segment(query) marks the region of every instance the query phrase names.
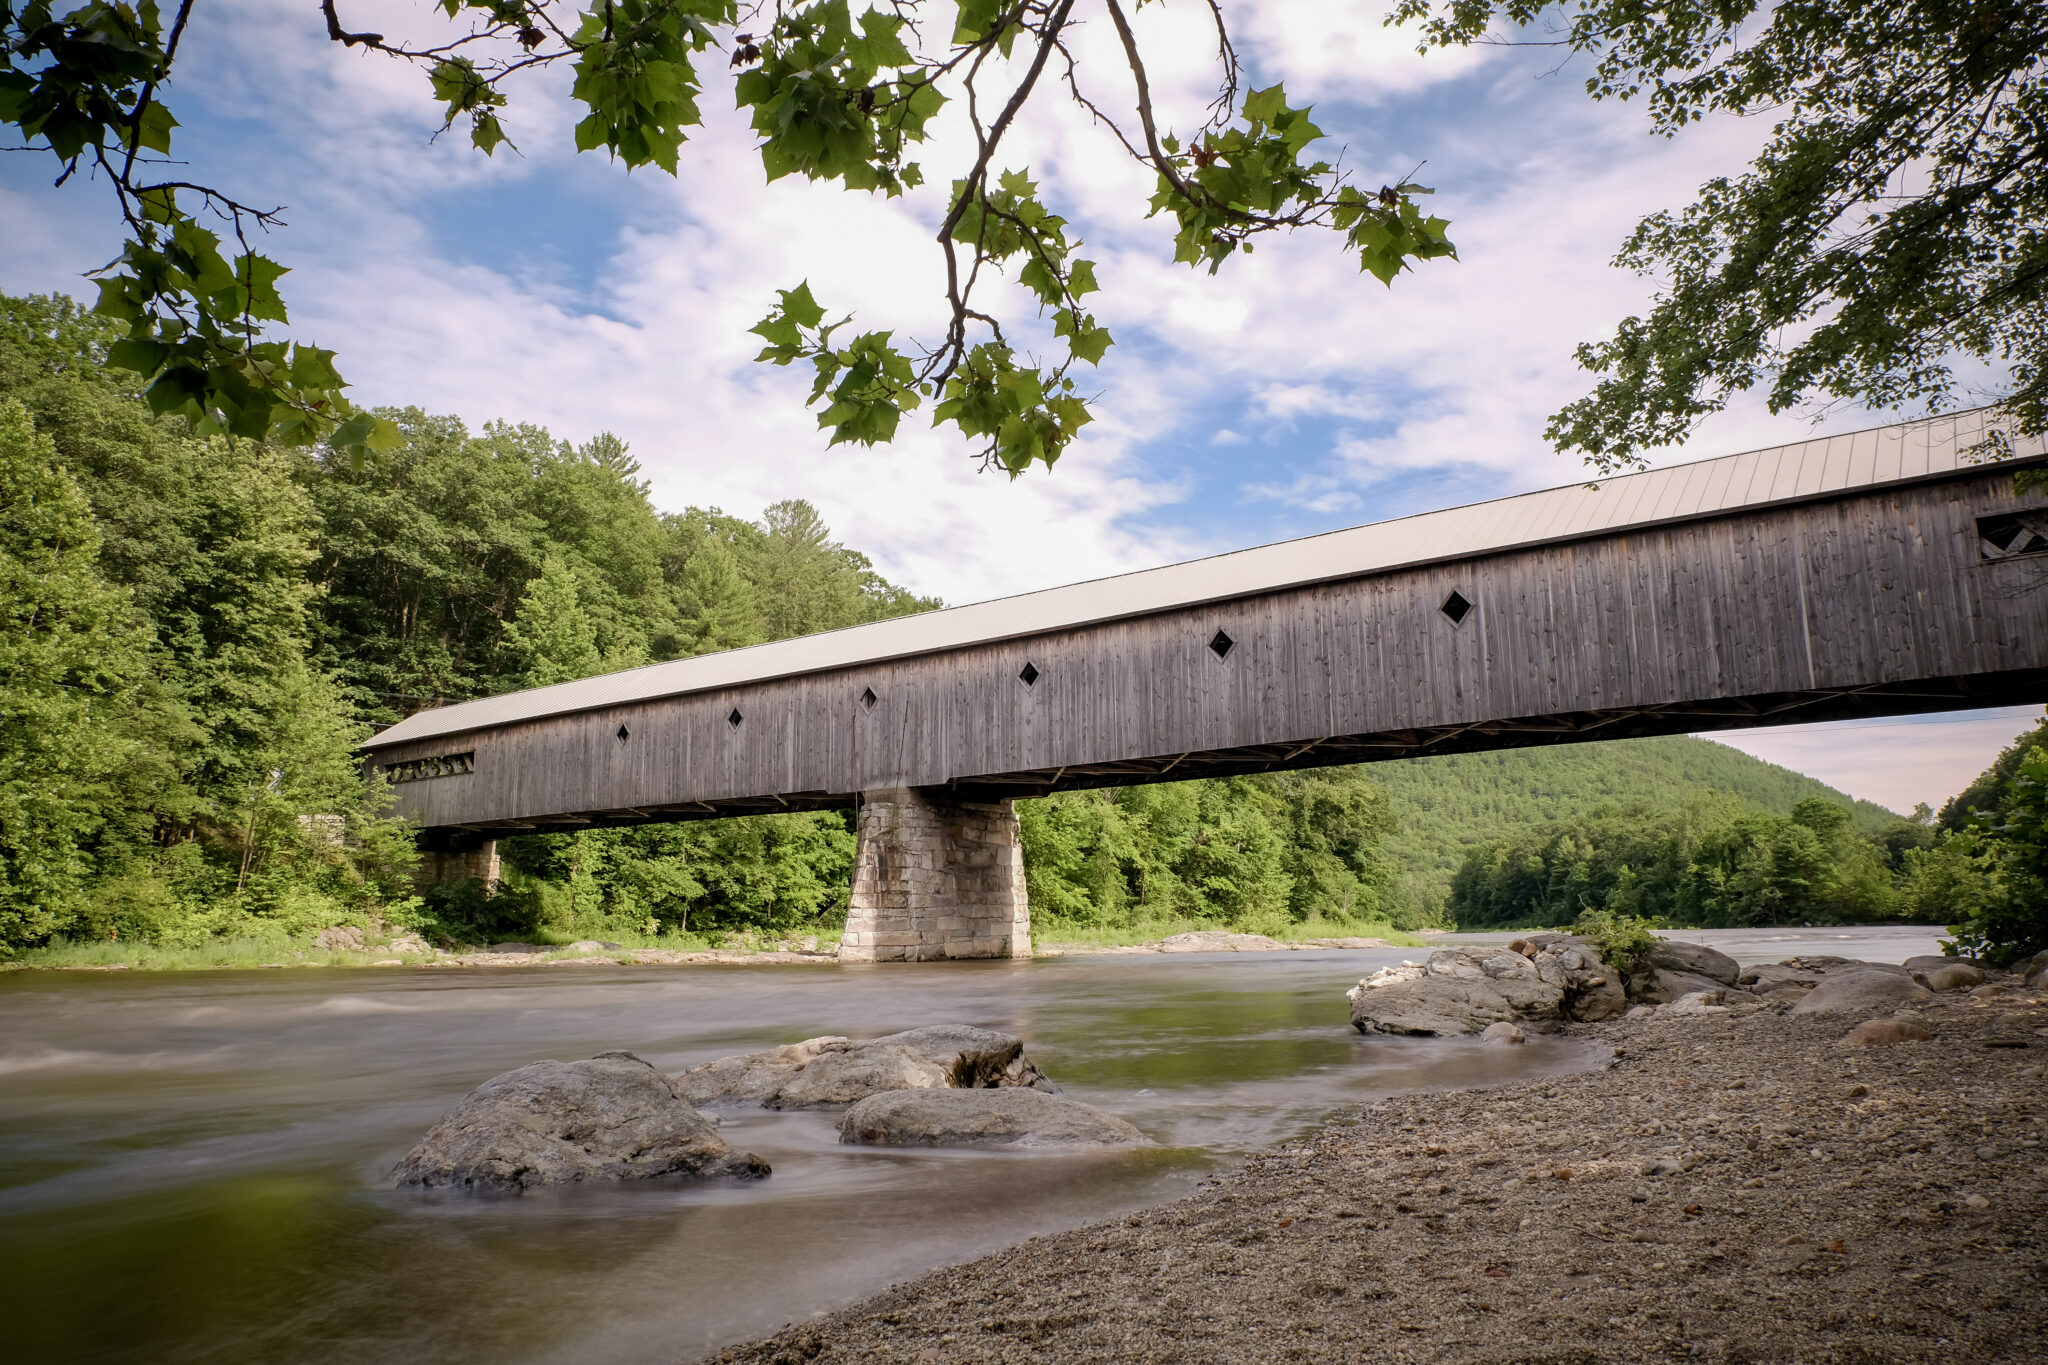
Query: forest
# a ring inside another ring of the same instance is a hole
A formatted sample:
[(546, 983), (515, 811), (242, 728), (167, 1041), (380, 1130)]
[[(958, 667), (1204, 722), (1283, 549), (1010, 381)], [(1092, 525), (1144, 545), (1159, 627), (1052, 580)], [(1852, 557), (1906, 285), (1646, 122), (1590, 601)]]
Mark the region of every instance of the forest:
[(1997, 951), (2039, 943), (2048, 914), (2048, 720), (2044, 720), (2009, 746), (1986, 772), (1936, 814), (1927, 810), (1860, 830), (1849, 807), (1823, 797), (1805, 797), (1782, 815), (1716, 792), (1665, 807), (1642, 801), (1602, 805), (1575, 817), (1536, 824), (1469, 852), (1452, 882), (1449, 911), (1461, 928), (1569, 924), (1590, 912), (1649, 920), (1665, 926), (1723, 927), (1904, 921), (1954, 927), (1960, 940)]
[[(383, 409), (404, 440), (375, 457), (194, 434), (182, 417), (153, 413), (127, 373), (104, 365), (114, 329), (59, 295), (0, 299), (0, 771), (0, 955), (89, 940), (190, 947), (225, 941), (285, 942), (340, 923), (413, 929), (451, 944), (503, 937), (594, 937), (656, 943), (732, 931), (835, 933), (845, 906), (854, 839), (845, 812), (790, 814), (505, 839), (503, 886), (416, 887), (413, 842), (353, 753), (372, 728), (426, 706), (938, 608), (880, 576), (803, 501), (778, 502), (754, 521), (713, 508), (657, 511), (628, 447), (606, 433), (576, 445), (537, 428)], [(1021, 805), (1027, 877), (1039, 932), (1207, 923), (1255, 931), (1566, 923), (1590, 909), (1650, 916), (1671, 924), (1964, 917), (1994, 937), (2039, 937), (2048, 752), (2019, 744), (1941, 816), (1909, 821), (1723, 747), (1680, 737), (1054, 795)]]

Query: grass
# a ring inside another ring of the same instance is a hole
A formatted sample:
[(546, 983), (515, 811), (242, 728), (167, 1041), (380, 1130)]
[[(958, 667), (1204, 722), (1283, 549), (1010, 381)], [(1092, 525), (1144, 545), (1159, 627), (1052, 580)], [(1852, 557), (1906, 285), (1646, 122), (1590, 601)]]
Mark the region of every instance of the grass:
[[(1085, 925), (1051, 921), (1034, 926), (1034, 942), (1049, 947), (1078, 950), (1136, 946), (1151, 943), (1178, 933), (1202, 931), (1251, 932), (1234, 926), (1179, 918), (1124, 926)], [(1308, 939), (1346, 937), (1379, 937), (1396, 947), (1421, 947), (1426, 940), (1381, 921), (1350, 923), (1313, 919), (1275, 928), (1263, 928), (1257, 931), (1282, 942), (1296, 942)]]

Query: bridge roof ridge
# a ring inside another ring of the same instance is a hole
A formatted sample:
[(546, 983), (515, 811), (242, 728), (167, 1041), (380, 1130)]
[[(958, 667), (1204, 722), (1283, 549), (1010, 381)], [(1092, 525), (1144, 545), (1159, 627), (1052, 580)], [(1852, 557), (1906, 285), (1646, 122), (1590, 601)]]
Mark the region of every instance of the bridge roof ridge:
[[(1377, 522), (1062, 586), (618, 672), (421, 711), (372, 737), (363, 747), (373, 749), (569, 713), (925, 654), (1441, 562), (1825, 496), (1851, 489), (1953, 474), (1967, 467), (1966, 453), (1986, 434), (1985, 408), (1755, 450), (1688, 461)], [(2048, 440), (2014, 440), (2018, 459), (2048, 456)]]

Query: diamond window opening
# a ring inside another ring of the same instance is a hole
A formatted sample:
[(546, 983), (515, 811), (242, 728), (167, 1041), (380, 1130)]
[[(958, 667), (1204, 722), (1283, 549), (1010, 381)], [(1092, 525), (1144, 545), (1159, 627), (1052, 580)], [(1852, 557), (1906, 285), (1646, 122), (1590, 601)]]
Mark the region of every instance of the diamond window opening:
[(1226, 658), (1235, 645), (1235, 641), (1223, 630), (1219, 629), (1208, 643), (1208, 648), (1220, 659)]
[(1028, 687), (1033, 687), (1041, 674), (1033, 664), (1027, 661), (1018, 675), (1019, 679)]
[(1454, 625), (1460, 624), (1473, 608), (1473, 604), (1460, 593), (1453, 590), (1443, 603), (1440, 610)]
[(1980, 541), (1980, 558), (1987, 560), (1996, 560), (2025, 555), (2048, 554), (2048, 509), (2034, 509), (2025, 512), (1980, 518), (1976, 522)]
[(729, 725), (733, 728), (737, 729), (741, 724), (744, 718), (741, 712), (736, 708), (731, 711), (726, 719)]
[(860, 703), (864, 709), (871, 710), (876, 705), (878, 698), (871, 688), (865, 688), (859, 698)]
[(616, 738), (622, 743), (626, 742), (630, 737), (628, 728), (622, 724), (618, 729), (616, 733)]

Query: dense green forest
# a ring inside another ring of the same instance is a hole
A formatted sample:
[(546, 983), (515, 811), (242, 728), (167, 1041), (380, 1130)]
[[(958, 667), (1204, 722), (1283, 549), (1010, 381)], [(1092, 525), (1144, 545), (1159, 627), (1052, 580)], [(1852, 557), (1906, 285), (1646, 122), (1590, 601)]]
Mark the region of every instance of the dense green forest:
[(1956, 927), (1990, 945), (2039, 945), (2048, 910), (2045, 852), (2048, 848), (2048, 719), (2011, 745), (1984, 774), (1940, 812), (1860, 828), (1841, 801), (1807, 796), (1783, 814), (1718, 792), (1692, 797), (1673, 807), (1638, 801), (1604, 804), (1564, 819), (1535, 824), (1468, 852), (1452, 884), (1449, 910), (1462, 928), (1568, 924), (1590, 911), (1692, 927), (1869, 922), (1893, 918)]
[(865, 557), (836, 543), (808, 503), (783, 502), (754, 522), (705, 508), (658, 514), (628, 450), (608, 435), (575, 447), (536, 428), (387, 411), (407, 437), (401, 448), (359, 465), (325, 451), (194, 436), (183, 420), (152, 415), (123, 374), (102, 364), (111, 329), (64, 298), (0, 299), (0, 598), (0, 947), (21, 948), (62, 936), (191, 944), (215, 937), (289, 935), (370, 916), (461, 937), (541, 929), (635, 931), (803, 923), (841, 908), (853, 842), (844, 815), (825, 813), (508, 840), (506, 894), (414, 897), (410, 834), (382, 815), (382, 793), (362, 776), (351, 750), (370, 728), (423, 706), (933, 608), (880, 578)]
[[(795, 814), (506, 839), (503, 886), (415, 887), (413, 842), (353, 752), (370, 729), (420, 707), (895, 616), (939, 606), (886, 582), (799, 500), (775, 504), (757, 522), (705, 508), (657, 512), (631, 452), (607, 434), (575, 446), (538, 429), (386, 409), (406, 438), (397, 449), (357, 463), (325, 450), (196, 436), (181, 418), (154, 415), (122, 375), (103, 366), (109, 328), (64, 298), (0, 299), (0, 719), (0, 954), (70, 938), (194, 946), (226, 940), (283, 941), (341, 922), (415, 929), (451, 941), (538, 934), (658, 939), (712, 930), (834, 931), (843, 914), (854, 839), (845, 812)], [(2019, 745), (1935, 823), (1910, 822), (1718, 745), (1670, 738), (1058, 795), (1021, 805), (1027, 878), (1040, 931), (1207, 922), (1254, 930), (1568, 921), (1589, 906), (1698, 922), (1962, 915), (2013, 940), (2038, 932), (2042, 798), (2048, 763)]]
[(1452, 880), (1470, 852), (1537, 824), (1574, 819), (1603, 806), (1636, 803), (1662, 809), (1675, 808), (1711, 792), (1724, 794), (1758, 810), (1785, 815), (1800, 801), (1818, 796), (1848, 806), (1854, 827), (1867, 833), (1898, 822), (1898, 815), (1872, 803), (1853, 800), (1817, 780), (1759, 760), (1727, 746), (1682, 735), (1392, 761), (1372, 766), (1371, 777), (1387, 794), (1395, 824), (1384, 848), (1400, 871), (1399, 898), (1433, 917), (1446, 911)]

